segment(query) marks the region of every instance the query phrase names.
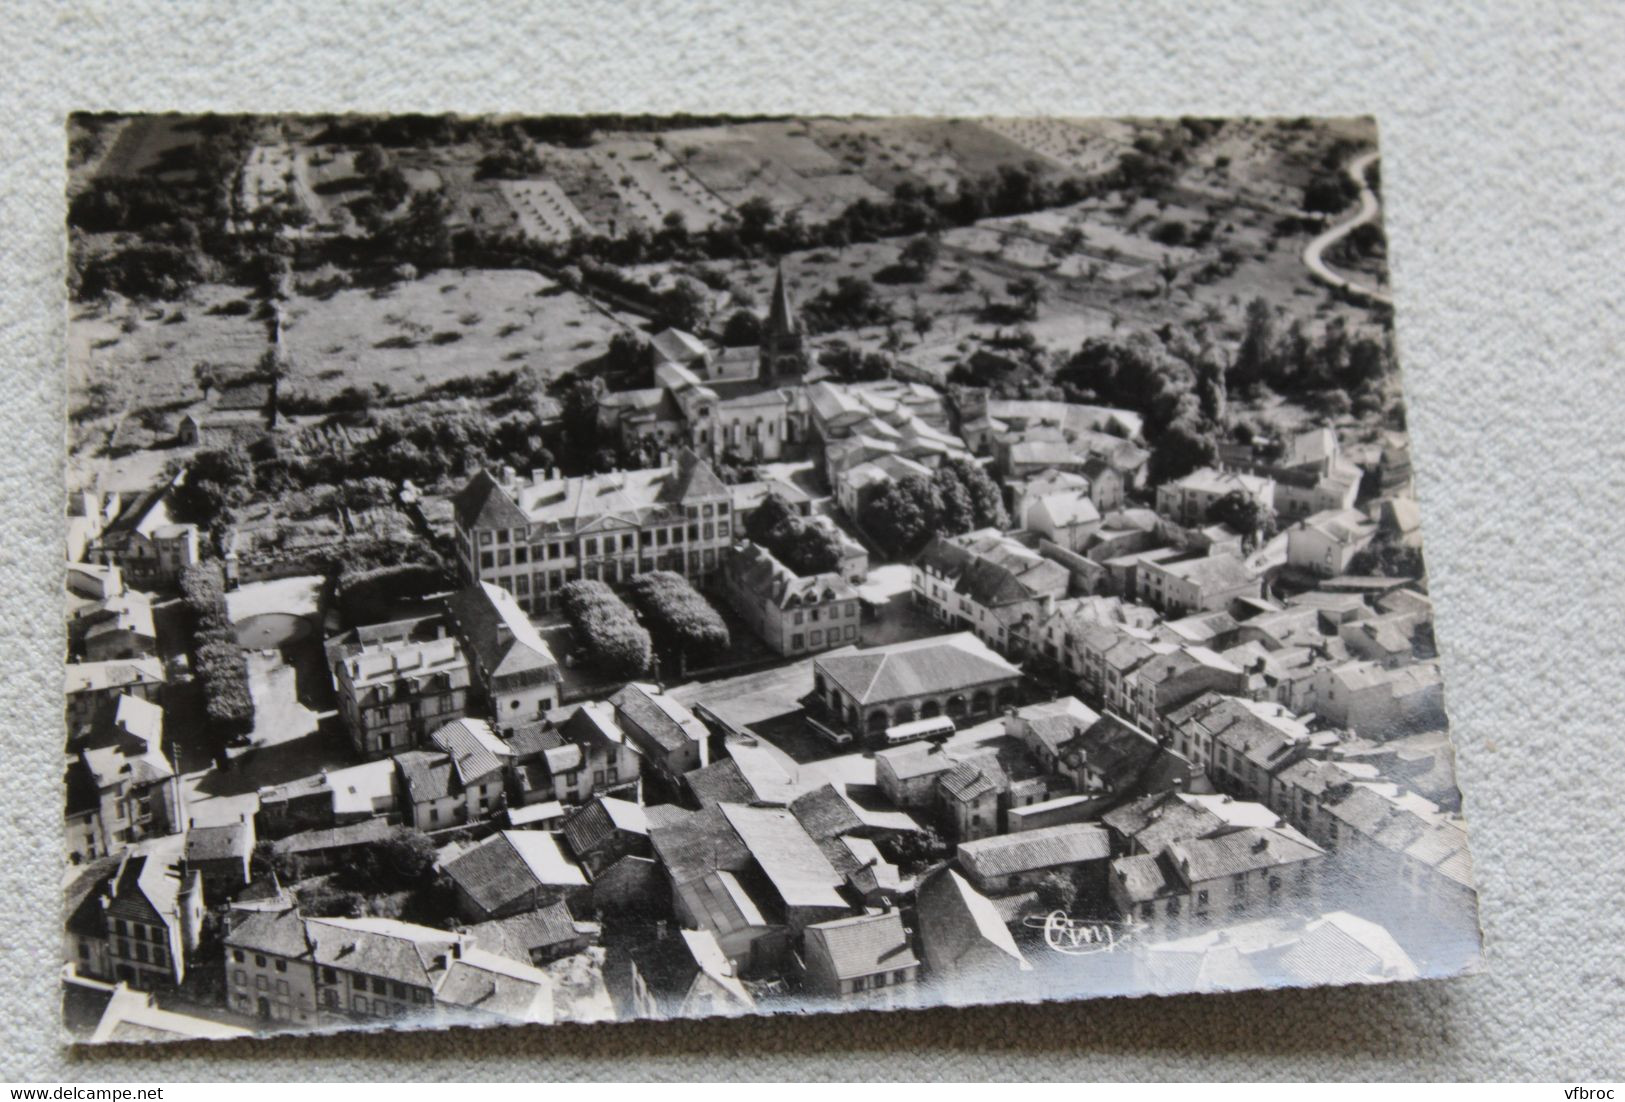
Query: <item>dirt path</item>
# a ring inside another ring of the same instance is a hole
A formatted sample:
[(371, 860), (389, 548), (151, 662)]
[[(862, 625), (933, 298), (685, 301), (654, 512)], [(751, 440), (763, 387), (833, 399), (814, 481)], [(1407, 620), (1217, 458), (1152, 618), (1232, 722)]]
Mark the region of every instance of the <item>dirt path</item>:
[(1371, 151), (1357, 158), (1346, 167), (1346, 171), (1360, 188), (1359, 206), (1355, 214), (1320, 234), (1308, 244), (1303, 255), (1304, 261), (1315, 278), (1326, 284), (1372, 302), (1391, 305), (1393, 300), (1388, 293), (1355, 281), (1335, 271), (1326, 264), (1323, 258), (1325, 251), (1359, 226), (1372, 221), (1379, 213), (1380, 205), (1366, 178), (1366, 171), (1379, 157), (1378, 151)]

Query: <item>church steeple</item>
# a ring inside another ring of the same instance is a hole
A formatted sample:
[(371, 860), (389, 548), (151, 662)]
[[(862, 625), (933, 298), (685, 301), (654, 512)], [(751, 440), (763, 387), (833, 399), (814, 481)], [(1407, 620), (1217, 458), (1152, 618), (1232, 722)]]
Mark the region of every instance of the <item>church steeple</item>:
[(800, 374), (805, 371), (806, 365), (802, 331), (785, 280), (781, 262), (776, 267), (776, 276), (767, 318), (762, 327), (760, 347), (761, 377), (772, 379), (787, 374)]

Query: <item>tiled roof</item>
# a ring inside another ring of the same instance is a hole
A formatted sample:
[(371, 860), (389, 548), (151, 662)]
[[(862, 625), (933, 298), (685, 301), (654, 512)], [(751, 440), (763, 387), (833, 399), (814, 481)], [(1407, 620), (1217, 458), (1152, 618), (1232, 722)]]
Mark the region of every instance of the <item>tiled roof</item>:
[(974, 878), (984, 881), (997, 877), (1103, 859), (1111, 855), (1109, 836), (1103, 828), (1080, 823), (1073, 823), (964, 842), (959, 845), (957, 855), (959, 862)]
[(1323, 850), (1290, 826), (1272, 828), (1248, 828), (1205, 838), (1170, 843), (1163, 851), (1175, 862), (1188, 882), (1197, 883), (1269, 868), (1311, 860), (1324, 856)]
[(657, 855), (676, 884), (681, 885), (700, 879), (710, 872), (719, 869), (741, 870), (748, 866), (751, 854), (718, 806), (695, 812), (662, 812), (650, 815), (650, 838)]
[(729, 757), (684, 774), (684, 781), (697, 802), (704, 808), (713, 807), (722, 802), (747, 803), (755, 800), (755, 792), (733, 758)]
[(96, 691), (136, 684), (149, 684), (165, 681), (165, 674), (161, 660), (153, 656), (95, 662), (69, 663), (65, 666), (64, 693), (70, 696), (81, 692)]
[(605, 528), (634, 526), (659, 520), (678, 520), (687, 501), (730, 499), (729, 489), (717, 476), (710, 465), (685, 448), (675, 466), (572, 477), (545, 478), (504, 488), (489, 473), (481, 471), (453, 500), (461, 527), (530, 528), (532, 538), (569, 536)]
[(290, 959), (308, 958), (311, 954), (311, 947), (306, 941), (305, 922), (294, 908), (271, 911), (253, 911), (234, 923), (224, 940), (227, 947), (265, 953)]
[(489, 471), (482, 470), (451, 500), (458, 525), (464, 529), (517, 528), (527, 526), (528, 519)]
[(243, 821), (223, 825), (192, 828), (186, 832), (185, 857), (188, 862), (219, 860), (247, 857), (252, 847), (252, 834), (250, 826)]
[(445, 798), (454, 794), (455, 770), (448, 755), (437, 752), (414, 750), (398, 755), (393, 759), (407, 790), (408, 798), (414, 804)]
[(570, 816), (564, 825), (564, 835), (572, 852), (579, 856), (586, 855), (612, 839), (616, 833), (623, 833), (648, 836), (648, 824), (642, 807), (632, 802), (600, 795)]
[(563, 677), (552, 651), (510, 592), (489, 583), (480, 582), (452, 594), (447, 603), (475, 655), (482, 673), (492, 679), (521, 678), (528, 674), (535, 680), (557, 682)]
[(786, 906), (845, 907), (847, 902), (837, 889), (844, 882), (814, 841), (789, 811), (777, 808), (755, 808), (737, 804), (722, 804), (720, 811), (774, 887)]
[(919, 963), (911, 947), (908, 934), (897, 911), (888, 911), (878, 914), (868, 914), (809, 925), (804, 933), (808, 941), (822, 943), (831, 962), (836, 977), (843, 980), (912, 967)]
[(684, 706), (651, 684), (631, 682), (608, 699), (620, 713), (656, 743), (661, 750), (668, 752), (680, 749), (692, 742), (701, 742), (708, 738), (708, 732), (696, 717)]
[(790, 803), (789, 809), (810, 836), (820, 841), (862, 829), (864, 824), (850, 803), (830, 784), (826, 784), (797, 798)]
[(543, 831), (501, 831), (448, 862), (443, 871), (484, 910), (493, 911), (540, 887), (571, 887), (585, 885), (586, 880), (578, 866), (564, 856), (553, 834)]
[(458, 937), (447, 931), (381, 918), (308, 918), (303, 921), (315, 964), (394, 981), (420, 988), (433, 988), (434, 982), (431, 972), (437, 955), (448, 951)]
[(448, 755), (461, 785), (468, 786), (503, 770), (504, 760), (509, 754), (508, 748), (492, 732), (487, 722), (476, 718), (460, 718), (439, 728), (430, 735), (430, 741)]
[(913, 643), (842, 655), (828, 655), (815, 659), (814, 666), (861, 705), (929, 694), (937, 694), (1018, 678), (1021, 672), (966, 632)]
[(723, 568), (742, 589), (770, 602), (781, 609), (818, 604), (857, 597), (857, 592), (838, 571), (812, 575), (798, 575), (785, 566), (764, 547), (745, 540), (723, 551)]
[(273, 852), (279, 855), (293, 855), (378, 842), (388, 837), (395, 829), (385, 818), (375, 817), (344, 826), (311, 830), (286, 836), (272, 843)]
[(476, 945), (522, 963), (529, 963), (533, 952), (547, 950), (553, 946), (572, 942), (581, 935), (566, 903), (561, 900), (532, 911), (473, 925), (469, 929)]
[(1169, 868), (1163, 855), (1142, 854), (1117, 858), (1110, 863), (1111, 875), (1116, 881), (1123, 896), (1131, 903), (1148, 902), (1165, 896), (1183, 894), (1184, 889), (1177, 875)]

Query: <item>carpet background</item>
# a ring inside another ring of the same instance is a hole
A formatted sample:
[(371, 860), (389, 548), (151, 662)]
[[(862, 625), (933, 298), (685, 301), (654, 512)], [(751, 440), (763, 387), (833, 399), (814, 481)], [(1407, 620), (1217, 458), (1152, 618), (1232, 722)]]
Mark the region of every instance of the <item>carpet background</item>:
[[(0, 353), (6, 433), (0, 466), (5, 531), (0, 546), (3, 767), (0, 771), (1, 1077), (39, 1081), (338, 1078), (1267, 1078), (1618, 1078), (1625, 1067), (1625, 925), (1618, 806), (1625, 519), (1620, 241), (1625, 9), (1607, 4), (1143, 3), (623, 4), (298, 4), (5, 3), (4, 125), (0, 129)], [(1376, 114), (1381, 124), (1386, 215), (1419, 485), (1460, 765), (1482, 893), (1489, 970), (1471, 978), (1404, 986), (799, 1019), (343, 1037), (89, 1052), (65, 1048), (57, 1036), (61, 462), (63, 431), (63, 120), (68, 109), (314, 110), (348, 107), (371, 110), (853, 112), (935, 114)]]

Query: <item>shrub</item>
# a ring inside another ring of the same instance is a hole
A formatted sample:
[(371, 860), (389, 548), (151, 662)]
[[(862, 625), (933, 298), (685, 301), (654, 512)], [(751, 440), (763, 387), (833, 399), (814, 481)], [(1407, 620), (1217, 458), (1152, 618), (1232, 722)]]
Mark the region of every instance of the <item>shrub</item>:
[(254, 706), (249, 687), (245, 654), (237, 639), (226, 607), (223, 580), (218, 568), (211, 564), (197, 564), (183, 570), (179, 580), (183, 601), (193, 616), (193, 648), (194, 670), (204, 698), (206, 715), (211, 722), (221, 725), (230, 734), (244, 733), (253, 727)]
[(613, 676), (635, 677), (644, 673), (649, 666), (651, 651), (649, 634), (629, 609), (604, 582), (594, 580), (578, 580), (563, 586), (560, 597), (566, 614), (587, 649), (590, 659), (604, 672)]
[(663, 642), (682, 653), (713, 654), (726, 648), (730, 641), (728, 628), (716, 610), (681, 575), (668, 571), (656, 571), (636, 576), (628, 585), (628, 591), (647, 622)]

